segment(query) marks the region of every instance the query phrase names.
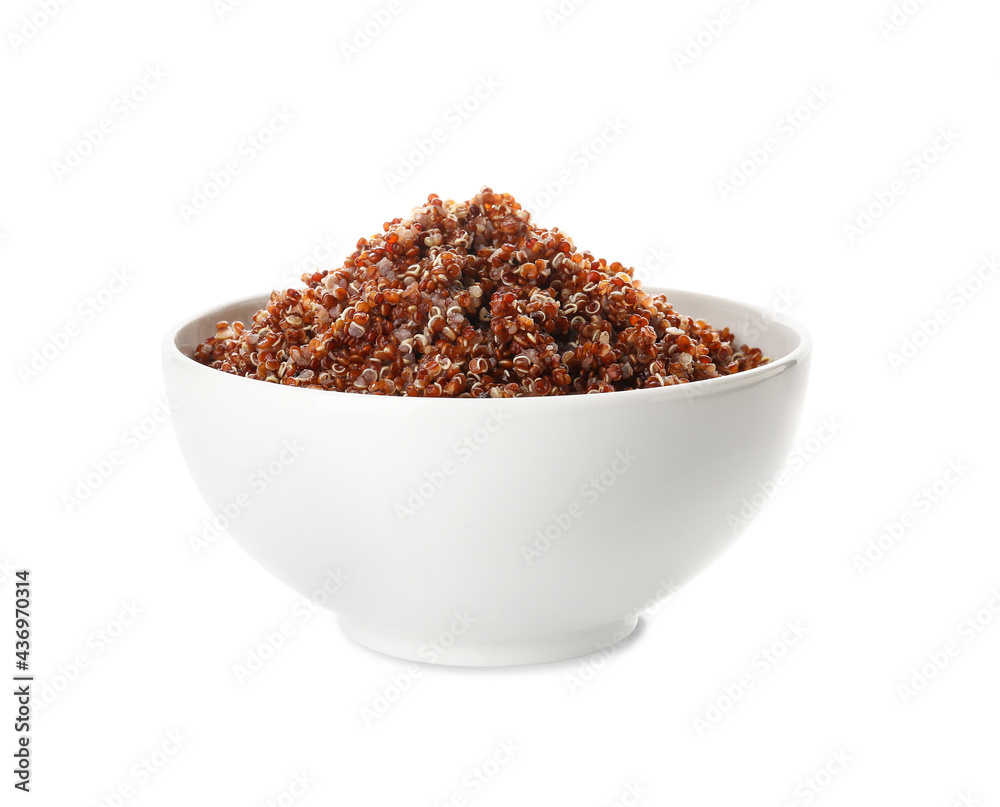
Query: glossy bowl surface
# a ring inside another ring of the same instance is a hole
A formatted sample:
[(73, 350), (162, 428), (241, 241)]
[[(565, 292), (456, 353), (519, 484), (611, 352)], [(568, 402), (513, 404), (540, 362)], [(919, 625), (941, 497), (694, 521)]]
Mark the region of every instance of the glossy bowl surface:
[(178, 325), (163, 340), (163, 366), (177, 440), (198, 488), (220, 525), (259, 563), (302, 595), (315, 597), (337, 614), (342, 631), (366, 646), (402, 658), (456, 665), (499, 665), (543, 662), (593, 653), (629, 635), (643, 604), (689, 581), (732, 543), (747, 524), (745, 502), (781, 468), (793, 441), (806, 388), (811, 344), (807, 332), (794, 321), (751, 305), (692, 292), (652, 289), (666, 294), (677, 311), (732, 330), (738, 340), (761, 346), (771, 363), (739, 374), (666, 388), (552, 398), (434, 399), (346, 394), (263, 383), (210, 369), (191, 359), (195, 345), (212, 333), (217, 320), (249, 320), (268, 298), (263, 295), (218, 306)]

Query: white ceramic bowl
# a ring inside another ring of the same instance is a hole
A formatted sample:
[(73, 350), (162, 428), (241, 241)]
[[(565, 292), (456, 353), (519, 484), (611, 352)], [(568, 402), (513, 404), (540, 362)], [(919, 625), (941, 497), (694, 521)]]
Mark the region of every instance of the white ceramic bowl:
[(694, 577), (733, 542), (742, 528), (741, 503), (782, 466), (794, 436), (806, 386), (811, 345), (807, 332), (791, 320), (742, 303), (690, 292), (665, 291), (678, 312), (731, 328), (738, 339), (759, 331), (753, 341), (773, 360), (767, 365), (730, 376), (665, 388), (551, 398), (485, 399), (432, 399), (346, 394), (263, 383), (207, 368), (190, 357), (218, 320), (249, 320), (267, 296), (231, 302), (188, 320), (169, 333), (163, 343), (164, 374), (177, 438), (191, 474), (218, 522), (257, 561), (300, 594), (315, 597), (337, 614), (343, 632), (362, 644), (397, 657), (456, 665), (505, 665), (550, 661), (592, 653), (629, 635), (643, 603)]

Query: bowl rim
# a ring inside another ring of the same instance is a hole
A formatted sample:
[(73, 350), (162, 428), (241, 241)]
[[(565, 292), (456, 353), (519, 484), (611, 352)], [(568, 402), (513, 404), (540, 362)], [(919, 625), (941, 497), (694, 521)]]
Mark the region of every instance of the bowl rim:
[(655, 395), (664, 400), (686, 399), (690, 402), (739, 387), (758, 383), (783, 372), (808, 358), (812, 351), (812, 339), (807, 329), (795, 319), (761, 306), (725, 297), (684, 289), (643, 285), (643, 291), (650, 294), (663, 294), (670, 300), (672, 294), (698, 297), (708, 302), (740, 307), (769, 320), (769, 325), (781, 325), (793, 332), (799, 341), (788, 353), (761, 366), (729, 375), (669, 386), (615, 391), (610, 393), (579, 394), (556, 396), (528, 396), (512, 398), (464, 398), (450, 397), (428, 398), (421, 396), (351, 394), (312, 388), (298, 388), (287, 385), (262, 383), (258, 380), (220, 371), (197, 362), (178, 347), (176, 339), (181, 330), (199, 319), (209, 318), (215, 312), (234, 307), (251, 306), (258, 301), (269, 299), (272, 292), (259, 293), (211, 306), (183, 319), (170, 328), (162, 340), (162, 356), (164, 361), (182, 359), (191, 371), (207, 373), (206, 378), (225, 383), (250, 384), (260, 392), (270, 388), (274, 394), (291, 394), (298, 396), (307, 393), (337, 399), (382, 400), (386, 401), (403, 400), (413, 402), (420, 401), (422, 406), (441, 406), (470, 405), (457, 402), (479, 401), (479, 405), (502, 402), (506, 405), (530, 406), (542, 401), (562, 401), (564, 407), (571, 400), (620, 400), (620, 394), (627, 393), (633, 402), (648, 401)]

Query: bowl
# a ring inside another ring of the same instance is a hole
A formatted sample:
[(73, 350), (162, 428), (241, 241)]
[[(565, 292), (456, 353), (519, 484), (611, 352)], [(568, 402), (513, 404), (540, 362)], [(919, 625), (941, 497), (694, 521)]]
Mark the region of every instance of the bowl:
[(677, 311), (722, 327), (762, 348), (770, 363), (738, 374), (669, 387), (547, 398), (437, 399), (349, 394), (264, 383), (207, 368), (191, 357), (219, 320), (248, 322), (269, 297), (262, 295), (215, 307), (178, 325), (163, 340), (163, 367), (175, 432), (186, 463), (218, 526), (225, 529), (248, 554), (292, 589), (334, 611), (343, 632), (364, 646), (400, 658), (441, 664), (494, 666), (545, 662), (591, 654), (623, 639), (633, 630), (644, 605), (692, 579), (734, 542), (752, 517), (745, 504), (782, 467), (794, 437), (807, 383), (811, 341), (801, 325), (759, 307), (699, 293), (647, 288), (666, 295)]

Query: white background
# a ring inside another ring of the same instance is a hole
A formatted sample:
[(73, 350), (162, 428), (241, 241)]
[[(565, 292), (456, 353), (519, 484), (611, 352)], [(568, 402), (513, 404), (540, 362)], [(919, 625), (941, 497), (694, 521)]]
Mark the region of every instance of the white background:
[[(456, 795), (473, 805), (613, 805), (631, 784), (643, 805), (1000, 804), (1000, 558), (995, 515), (997, 281), (983, 261), (998, 254), (1000, 7), (985, 0), (906, 2), (892, 31), (890, 0), (815, 4), (779, 0), (562, 4), (448, 2), (406, 0), (366, 45), (356, 30), (387, 4), (68, 2), (10, 0), (0, 15), (0, 258), (4, 289), (5, 521), (0, 560), (33, 570), (35, 703), (33, 793), (11, 798), (12, 774), (2, 774), (3, 802), (54, 805), (288, 804), (295, 774), (310, 782), (295, 804), (442, 804)], [(647, 280), (783, 309), (811, 329), (816, 349), (797, 462), (734, 550), (642, 622), (639, 632), (608, 657), (494, 671), (427, 667), (385, 714), (367, 724), (362, 713), (407, 665), (352, 644), (325, 610), (301, 621), (302, 599), (258, 567), (225, 534), (200, 553), (189, 542), (209, 518), (160, 411), (159, 339), (171, 324), (205, 307), (287, 283), (302, 263), (331, 268), (364, 237), (434, 193), (464, 200), (486, 184), (529, 201), (538, 222), (567, 230), (583, 249), (645, 269)], [(286, 620), (295, 632), (249, 679), (234, 672)], [(950, 641), (959, 650), (918, 694), (898, 689)], [(203, 211), (185, 217), (185, 207), (233, 159), (241, 170)], [(885, 528), (909, 514), (912, 523), (866, 568), (857, 561)], [(481, 790), (467, 784), (506, 740), (519, 749)], [(79, 504), (74, 491), (115, 450), (123, 461)], [(248, 143), (278, 109), (295, 118), (261, 150)], [(437, 126), (444, 137), (400, 183), (392, 177)], [(797, 620), (806, 632), (772, 665), (761, 656)], [(725, 183), (771, 137), (772, 153), (732, 192)], [(2, 676), (13, 675), (13, 624), (1, 630)], [(14, 749), (11, 697), (3, 707), (5, 772)], [(12, 623), (13, 579), (0, 570), (3, 619)], [(895, 201), (869, 222), (858, 213), (890, 192)], [(149, 88), (131, 110), (122, 101), (150, 70)], [(85, 138), (105, 117), (112, 125), (93, 149)], [(747, 673), (752, 685), (730, 703), (726, 693)], [(142, 611), (122, 628), (123, 603)]]

